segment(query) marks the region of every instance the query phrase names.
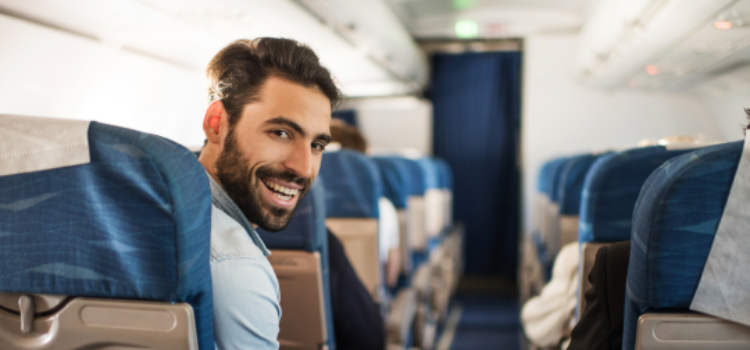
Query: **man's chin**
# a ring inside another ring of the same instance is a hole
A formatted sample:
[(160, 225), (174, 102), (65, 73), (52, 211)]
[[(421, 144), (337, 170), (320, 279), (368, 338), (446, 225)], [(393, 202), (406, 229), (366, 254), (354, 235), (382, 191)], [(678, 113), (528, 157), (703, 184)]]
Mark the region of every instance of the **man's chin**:
[(284, 230), (290, 223), (294, 213), (294, 209), (280, 209), (272, 209), (271, 210), (265, 209), (264, 214), (262, 220), (256, 224), (263, 229), (270, 232), (278, 232)]

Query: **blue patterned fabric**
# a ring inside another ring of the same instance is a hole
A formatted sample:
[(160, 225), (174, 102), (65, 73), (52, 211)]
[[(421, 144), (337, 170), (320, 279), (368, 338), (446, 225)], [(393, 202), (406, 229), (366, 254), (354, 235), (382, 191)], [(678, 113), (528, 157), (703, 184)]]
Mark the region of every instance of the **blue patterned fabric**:
[(651, 146), (606, 154), (598, 158), (593, 164), (589, 170), (584, 181), (580, 207), (579, 230), (579, 242), (616, 242), (630, 239), (632, 226), (633, 210), (642, 186), (650, 174), (667, 160), (690, 151), (688, 150), (668, 150), (662, 146)]
[(439, 184), (440, 188), (451, 190), (453, 189), (453, 177), (451, 168), (447, 161), (441, 158), (434, 157), (433, 159), (437, 166), (439, 171), (439, 179), (440, 183)]
[(438, 165), (434, 161), (433, 159), (426, 157), (422, 157), (417, 160), (418, 164), (419, 164), (423, 171), (424, 180), (425, 188), (430, 189), (440, 188), (440, 178)]
[(372, 160), (377, 164), (381, 179), (383, 182), (383, 195), (392, 202), (397, 209), (405, 209), (407, 205), (407, 199), (411, 190), (411, 179), (408, 166), (405, 159), (393, 156), (385, 157), (373, 157)]
[(561, 158), (554, 161), (551, 170), (549, 177), (547, 180), (549, 183), (548, 185), (549, 193), (550, 202), (559, 203), (559, 195), (560, 193), (559, 188), (561, 187), (563, 170), (565, 166), (568, 162), (570, 158)]
[(205, 170), (190, 151), (179, 145), (163, 138), (130, 130), (92, 122), (88, 132), (91, 163), (44, 171), (0, 177), (0, 291), (110, 298), (139, 299), (190, 303), (195, 313), (199, 348), (203, 350), (213, 349), (213, 306), (209, 260), (210, 246), (211, 196)]
[(548, 197), (550, 192), (549, 187), (550, 183), (548, 179), (551, 176), (551, 172), (553, 168), (555, 159), (544, 163), (541, 168), (538, 174), (537, 183), (537, 189), (539, 193), (547, 194)]
[(645, 183), (635, 206), (628, 273), (623, 340), (623, 349), (634, 350), (638, 317), (646, 311), (667, 310), (688, 310), (698, 285), (735, 176), (742, 152), (743, 142), (739, 141), (700, 149), (669, 160), (652, 173)]
[(585, 177), (592, 164), (598, 157), (594, 155), (588, 154), (570, 158), (566, 163), (562, 171), (561, 180), (561, 185), (558, 189), (558, 195), (561, 215), (573, 215), (578, 216), (580, 207), (581, 198), (581, 194)]
[(269, 232), (260, 228), (256, 230), (269, 249), (300, 250), (310, 252), (319, 252), (321, 256), (321, 268), (323, 281), (326, 321), (328, 333), (329, 350), (335, 350), (335, 342), (331, 304), (328, 247), (325, 222), (326, 216), (326, 207), (325, 203), (326, 189), (319, 177), (313, 184), (310, 189), (301, 200), (290, 223), (284, 230), (277, 232)]
[(403, 158), (406, 162), (404, 163), (407, 167), (410, 175), (411, 183), (410, 195), (417, 196), (423, 196), (427, 188), (425, 181), (425, 176), (423, 168), (419, 165), (418, 161), (411, 159)]
[(343, 218), (379, 218), (378, 200), (383, 194), (383, 186), (378, 167), (374, 161), (358, 151), (342, 150), (340, 151), (324, 153), (319, 176), (326, 190), (325, 202), (328, 217)]

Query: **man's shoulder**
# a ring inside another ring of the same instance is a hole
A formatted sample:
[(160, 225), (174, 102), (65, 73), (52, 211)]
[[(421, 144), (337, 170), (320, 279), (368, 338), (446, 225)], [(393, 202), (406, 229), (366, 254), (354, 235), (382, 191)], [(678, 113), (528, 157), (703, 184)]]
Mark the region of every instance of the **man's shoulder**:
[(267, 260), (263, 253), (246, 231), (240, 224), (214, 205), (212, 205), (211, 244), (211, 263), (229, 259), (255, 259), (266, 262)]

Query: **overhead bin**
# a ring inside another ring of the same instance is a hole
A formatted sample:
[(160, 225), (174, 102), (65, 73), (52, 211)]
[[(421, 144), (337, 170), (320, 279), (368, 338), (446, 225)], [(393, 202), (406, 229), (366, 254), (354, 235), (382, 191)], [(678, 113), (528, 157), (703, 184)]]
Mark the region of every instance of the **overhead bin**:
[[(747, 26), (750, 13), (750, 2), (738, 0), (614, 0), (599, 2), (584, 25), (582, 31), (576, 70), (577, 77), (588, 85), (610, 89), (626, 87), (633, 88), (684, 90), (692, 88), (694, 82), (710, 78), (711, 72), (720, 74), (722, 69), (737, 63), (732, 56), (750, 43), (746, 39), (750, 30)], [(734, 22), (734, 28), (722, 30), (722, 21)]]
[(348, 96), (375, 96), (411, 94), (423, 89), (427, 79), (427, 61), (410, 35), (382, 0), (372, 0), (352, 2), (328, 0), (281, 0), (273, 1), (249, 0), (245, 1), (235, 0), (216, 1), (210, 0), (179, 1), (141, 0), (125, 0), (113, 2), (82, 0), (64, 3), (52, 0), (41, 0), (30, 2), (0, 0), (0, 13), (99, 41), (103, 44), (157, 59), (201, 74), (209, 60), (219, 49), (233, 40), (266, 36), (292, 38), (309, 45), (319, 56), (324, 66), (331, 70), (342, 92)]

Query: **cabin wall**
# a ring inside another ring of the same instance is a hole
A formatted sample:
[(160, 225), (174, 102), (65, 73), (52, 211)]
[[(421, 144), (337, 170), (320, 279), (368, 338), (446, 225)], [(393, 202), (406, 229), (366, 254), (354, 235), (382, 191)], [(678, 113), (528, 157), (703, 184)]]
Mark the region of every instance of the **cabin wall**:
[(0, 14), (0, 78), (0, 113), (91, 120), (117, 125), (160, 135), (188, 146), (201, 145), (204, 139), (201, 125), (206, 106), (204, 81), (202, 72), (185, 68), (172, 63), (123, 49), (117, 46)]
[(524, 73), (522, 131), (522, 163), (524, 187), (524, 227), (527, 233), (531, 228), (530, 223), (532, 198), (536, 192), (538, 171), (544, 162), (555, 157), (587, 152), (633, 147), (640, 139), (655, 139), (675, 134), (692, 135), (702, 134), (710, 139), (724, 140), (724, 135), (711, 115), (708, 106), (701, 99), (691, 95), (629, 90), (607, 91), (582, 86), (572, 78), (578, 38), (576, 34), (550, 34), (528, 37), (524, 43)]
[(347, 107), (354, 109), (357, 113), (357, 117), (360, 129), (367, 140), (371, 150), (377, 153), (393, 153), (407, 148), (416, 150), (423, 154), (432, 154), (432, 136), (433, 132), (432, 113), (432, 105), (430, 101), (411, 97), (393, 97), (391, 98), (380, 98), (354, 99), (348, 102)]
[(712, 117), (718, 126), (721, 136), (717, 141), (735, 141), (743, 139), (743, 130), (748, 124), (748, 117), (743, 110), (750, 107), (750, 87), (746, 87), (735, 90), (730, 93), (714, 96), (703, 96), (702, 99), (707, 106)]

